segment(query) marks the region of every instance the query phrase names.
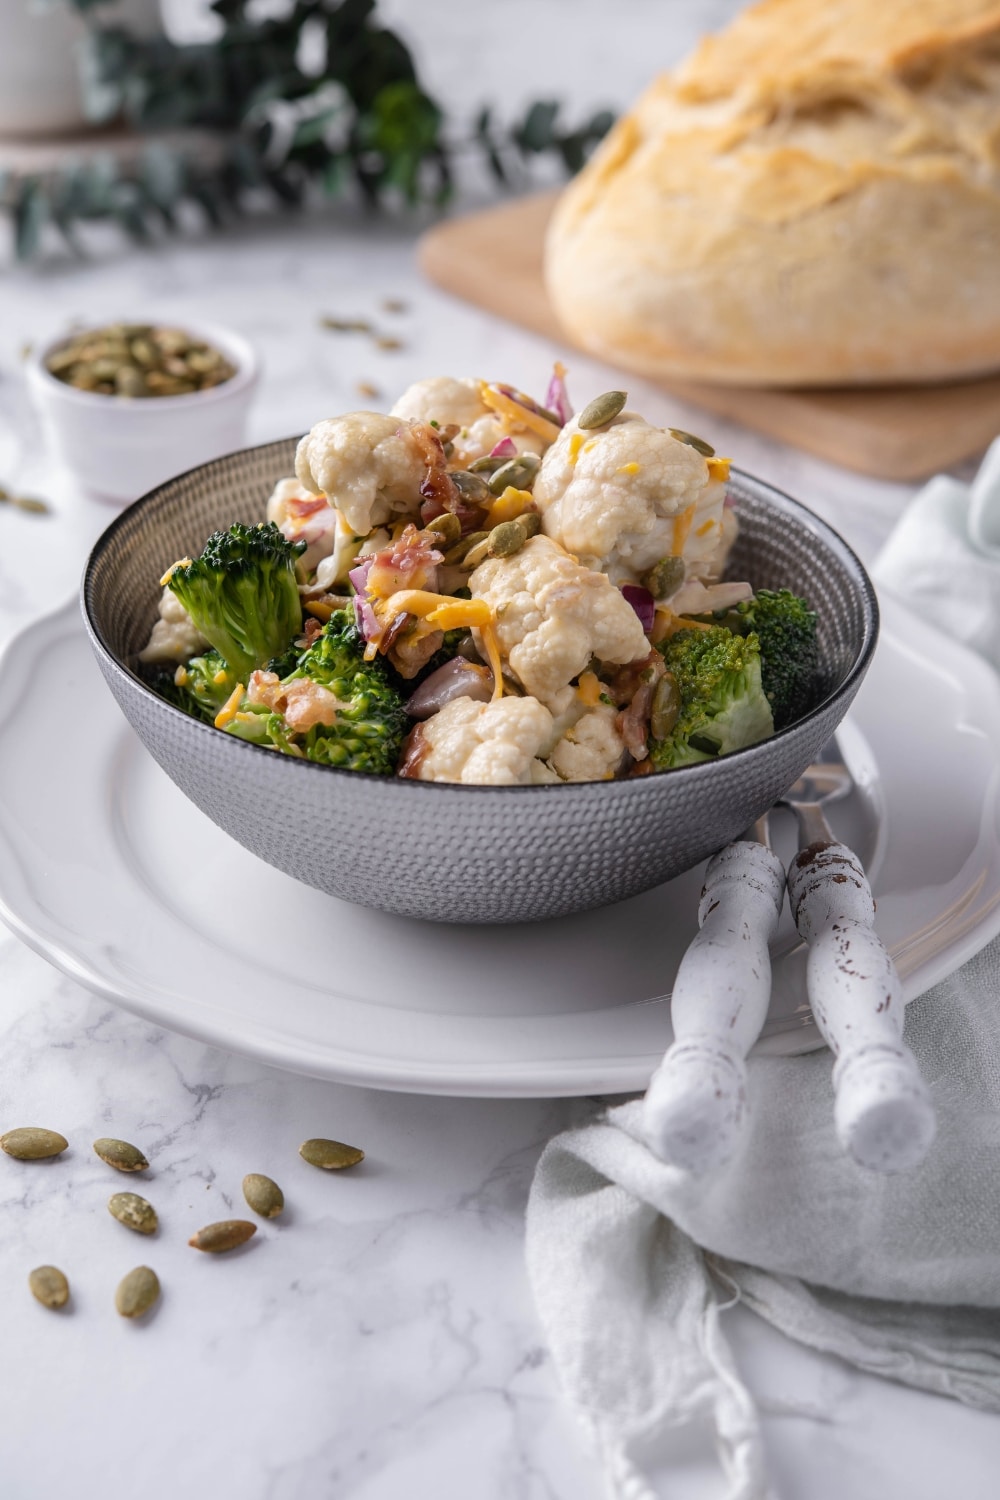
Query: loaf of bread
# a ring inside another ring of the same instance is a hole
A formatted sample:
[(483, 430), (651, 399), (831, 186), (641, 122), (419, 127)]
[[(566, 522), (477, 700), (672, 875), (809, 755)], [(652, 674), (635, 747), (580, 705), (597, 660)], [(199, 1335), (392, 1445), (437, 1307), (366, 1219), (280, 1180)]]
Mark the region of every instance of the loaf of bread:
[(932, 381), (1000, 369), (1000, 3), (996, 0), (762, 0), (651, 87), (614, 130), (558, 203), (547, 241), (546, 276), (552, 302), (569, 333), (582, 347), (645, 374), (740, 384), (821, 385)]

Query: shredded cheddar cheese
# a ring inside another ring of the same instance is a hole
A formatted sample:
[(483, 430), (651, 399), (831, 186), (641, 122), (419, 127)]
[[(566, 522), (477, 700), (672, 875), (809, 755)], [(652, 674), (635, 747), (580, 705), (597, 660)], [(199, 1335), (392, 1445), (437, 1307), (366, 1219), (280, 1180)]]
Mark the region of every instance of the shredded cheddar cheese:
[(502, 697), (503, 691), (502, 663), (498, 644), (492, 619), (489, 623), (480, 627), (480, 631), (494, 680), (494, 685), (492, 701), (496, 701)]
[(237, 716), (245, 691), (244, 685), (238, 683), (224, 705), (215, 718), (214, 722), (216, 729), (222, 729)]
[(696, 529), (695, 536), (702, 537), (708, 534), (717, 524), (714, 519), (707, 519), (701, 526)]
[(577, 461), (581, 450), (584, 446), (585, 440), (582, 433), (577, 432), (571, 435), (569, 442), (569, 462), (574, 465)]
[(160, 586), (166, 586), (173, 572), (179, 568), (189, 566), (192, 560), (188, 557), (184, 557), (171, 565), (159, 580)]
[(541, 415), (521, 405), (495, 387), (480, 381), (479, 392), (483, 404), (498, 414), (508, 425), (533, 431), (548, 442), (553, 442), (558, 438), (561, 428)]
[(220, 669), (213, 675), (213, 681), (214, 685), (219, 686), (226, 682), (228, 675), (227, 671), (224, 669)]
[(729, 478), (731, 462), (728, 458), (710, 457), (706, 459), (709, 478), (714, 481), (725, 481)]
[(595, 673), (591, 671), (585, 671), (579, 678), (577, 689), (577, 693), (580, 700), (586, 707), (594, 707), (600, 702), (601, 692), (601, 684)]
[(582, 450), (585, 454), (591, 452), (597, 444), (597, 438), (590, 438), (584, 442)]
[(180, 687), (186, 686), (190, 679), (190, 675), (187, 669), (183, 664), (177, 667), (174, 676), (174, 684)]
[(500, 496), (493, 501), (487, 513), (486, 523), (490, 528), (503, 522), (515, 519), (532, 506), (532, 494), (528, 491), (518, 489), (509, 485)]
[(653, 627), (649, 639), (654, 646), (679, 631), (689, 629), (707, 630), (713, 628), (709, 624), (677, 615), (666, 606), (658, 606), (655, 613)]
[(674, 518), (673, 527), (672, 556), (682, 556), (694, 518), (696, 506), (692, 503), (678, 516)]
[(640, 472), (640, 465), (636, 462), (630, 462), (618, 468), (617, 472), (625, 475), (634, 476)]

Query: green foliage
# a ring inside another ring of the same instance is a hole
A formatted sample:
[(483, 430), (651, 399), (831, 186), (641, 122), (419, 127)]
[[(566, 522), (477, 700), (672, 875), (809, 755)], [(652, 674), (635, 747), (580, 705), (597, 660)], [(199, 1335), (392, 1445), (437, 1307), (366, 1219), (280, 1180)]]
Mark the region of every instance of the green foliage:
[(239, 681), (245, 681), (249, 673), (284, 653), (302, 627), (302, 613), (294, 565), (305, 544), (288, 542), (272, 522), (249, 527), (236, 523), (228, 531), (213, 532), (199, 558), (173, 569), (167, 581), (169, 587), (184, 606), (198, 630), (222, 656)]
[(781, 728), (807, 712), (815, 699), (819, 662), (816, 615), (805, 601), (785, 588), (778, 591), (760, 590), (752, 600), (743, 602), (724, 614), (726, 626), (743, 634), (755, 632), (760, 643), (763, 689), (770, 703), (776, 728)]
[[(407, 45), (376, 18), (376, 0), (296, 0), (286, 16), (251, 20), (246, 0), (218, 0), (211, 6), (222, 28), (218, 39), (208, 43), (177, 45), (164, 36), (139, 37), (109, 20), (104, 0), (65, 0), (83, 14), (89, 26), (83, 73), (86, 108), (95, 124), (121, 119), (140, 134), (191, 129), (214, 134), (208, 149), (171, 147), (153, 140), (131, 166), (106, 154), (57, 172), (0, 178), (0, 208), (11, 216), (16, 256), (27, 261), (39, 252), (43, 229), (50, 223), (78, 251), (80, 224), (111, 219), (137, 243), (179, 227), (191, 205), (213, 226), (220, 226), (264, 198), (294, 210), (318, 191), (334, 197), (353, 192), (371, 207), (393, 204), (442, 206), (453, 192), (453, 163), (462, 143), (449, 140), (443, 111), (421, 86)], [(530, 159), (550, 155), (573, 173), (614, 119), (604, 110), (575, 130), (561, 127), (557, 102), (533, 103), (513, 128), (497, 128), (490, 108), (482, 109), (472, 135), (498, 181), (511, 184)], [(302, 68), (303, 39), (320, 44), (319, 71)]]
[(720, 626), (680, 630), (659, 645), (666, 666), (677, 684), (681, 708), (674, 728), (665, 739), (650, 742), (650, 758), (658, 771), (694, 764), (755, 743), (774, 733), (770, 706), (762, 688), (760, 648), (756, 634), (738, 635)]
[(374, 774), (393, 775), (404, 737), (410, 726), (403, 700), (381, 660), (364, 661), (364, 641), (348, 613), (336, 612), (285, 681), (308, 678), (332, 692), (339, 704), (334, 725), (315, 724), (303, 735), (292, 734), (280, 713), (242, 714), (226, 726), (227, 732), (314, 762)]

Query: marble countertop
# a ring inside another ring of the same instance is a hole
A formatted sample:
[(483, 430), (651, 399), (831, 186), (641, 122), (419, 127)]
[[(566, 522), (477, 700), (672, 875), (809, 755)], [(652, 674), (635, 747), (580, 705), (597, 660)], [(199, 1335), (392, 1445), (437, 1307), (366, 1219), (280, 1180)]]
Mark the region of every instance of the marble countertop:
[[(595, 1101), (487, 1101), (393, 1095), (297, 1078), (158, 1030), (87, 993), (0, 928), (0, 1129), (33, 1122), (62, 1130), (72, 1147), (59, 1161), (30, 1167), (0, 1157), (0, 1336), (6, 1356), (0, 1380), (0, 1490), (5, 1500), (87, 1500), (120, 1487), (160, 1500), (190, 1492), (264, 1500), (391, 1500), (404, 1496), (457, 1500), (598, 1500), (592, 1465), (559, 1394), (530, 1300), (522, 1259), (522, 1212), (535, 1161), (547, 1138), (597, 1109)], [(555, 347), (457, 303), (419, 280), (410, 229), (329, 211), (316, 217), (181, 241), (141, 254), (112, 248), (89, 264), (65, 260), (7, 275), (0, 287), (0, 481), (50, 497), (55, 513), (44, 520), (0, 509), (0, 641), (74, 592), (88, 546), (115, 512), (82, 494), (43, 451), (18, 368), (20, 347), (75, 315), (97, 321), (143, 307), (173, 320), (210, 318), (240, 330), (263, 354), (264, 374), (248, 437), (256, 442), (301, 431), (319, 418), (359, 404), (358, 382), (374, 383), (389, 403), (410, 380), (431, 372), (495, 372), (529, 390), (543, 386)], [(776, 1491), (788, 1500), (939, 1500), (946, 1484), (969, 1500), (993, 1496), (1000, 1457), (1000, 1423), (941, 1399), (889, 1385), (802, 1350), (739, 1308), (726, 1315), (738, 1356), (763, 1411)], [(636, 379), (630, 395), (649, 417), (708, 433), (721, 451), (814, 505), (870, 559), (911, 491), (860, 478), (695, 412)], [(282, 1182), (289, 1211), (242, 1250), (220, 1260), (196, 1255), (185, 1242), (199, 1224), (243, 1212), (240, 1179), (254, 1169)], [(158, 1237), (133, 1243), (105, 1211), (109, 1192), (138, 1184), (114, 1177), (89, 1150), (97, 1135), (135, 1140), (153, 1163), (144, 1190), (161, 1212)], [(694, 1434), (663, 1454), (662, 1493), (674, 1500), (713, 1500), (722, 1486), (705, 1437)], [(163, 1302), (145, 1327), (116, 1317), (112, 1293), (121, 1274), (142, 1261), (158, 1268)], [(359, 1143), (368, 1159), (356, 1173), (330, 1178), (299, 1160), (298, 1142), (318, 1134)], [(42, 1311), (27, 1293), (27, 1270), (47, 1261), (64, 1267), (73, 1283), (73, 1306), (59, 1317)], [(370, 317), (403, 342), (397, 352), (319, 328), (320, 313)], [(570, 384), (584, 397), (611, 383), (600, 364), (574, 356)], [(652, 25), (652, 6), (633, 5), (631, 23)], [(384, 298), (403, 298), (406, 312), (386, 313)], [(689, 26), (698, 6), (676, 7)]]

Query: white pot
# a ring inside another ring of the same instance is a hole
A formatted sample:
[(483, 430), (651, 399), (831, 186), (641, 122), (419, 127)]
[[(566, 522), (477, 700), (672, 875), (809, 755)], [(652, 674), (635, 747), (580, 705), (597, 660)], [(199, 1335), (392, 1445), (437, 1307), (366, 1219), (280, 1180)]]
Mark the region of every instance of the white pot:
[(204, 392), (133, 400), (78, 390), (57, 379), (46, 369), (45, 358), (63, 339), (48, 340), (29, 356), (26, 366), (28, 388), (41, 420), (50, 451), (70, 469), (83, 487), (98, 498), (129, 503), (172, 476), (244, 446), (246, 422), (260, 371), (253, 347), (233, 330), (180, 318), (176, 324), (221, 351), (237, 370), (233, 378)]
[[(86, 22), (65, 0), (0, 0), (0, 136), (20, 138), (72, 132), (87, 126), (78, 73), (77, 52), (86, 32)], [(147, 36), (162, 30), (158, 0), (114, 0), (98, 12), (100, 18)]]

